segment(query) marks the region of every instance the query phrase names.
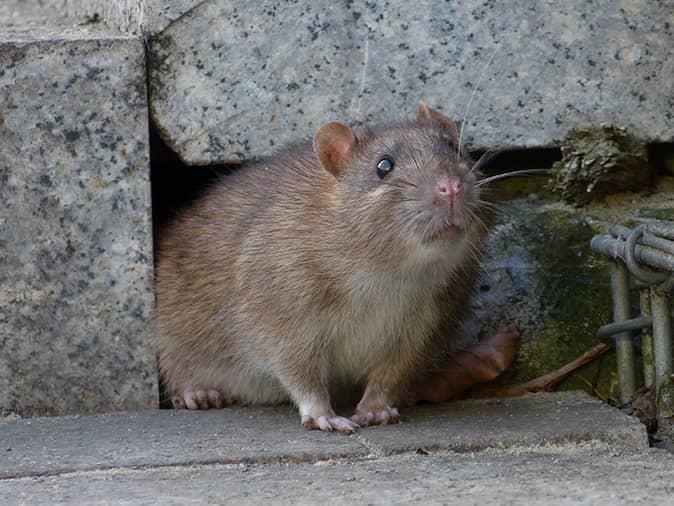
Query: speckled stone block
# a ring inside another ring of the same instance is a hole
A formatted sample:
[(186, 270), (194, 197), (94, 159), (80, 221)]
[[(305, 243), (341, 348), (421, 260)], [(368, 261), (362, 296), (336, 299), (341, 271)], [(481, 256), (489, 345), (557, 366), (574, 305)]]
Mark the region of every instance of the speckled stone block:
[(79, 39), (75, 35), (52, 41), (0, 41), (0, 413), (58, 414), (140, 409), (158, 406), (156, 364), (147, 342), (146, 329), (152, 306), (152, 242), (148, 142), (148, 126), (143, 41), (125, 38)]
[(159, 32), (191, 9), (200, 4), (204, 0), (79, 0), (86, 2), (89, 8), (95, 7), (101, 13), (107, 23), (112, 26), (117, 27), (126, 32), (134, 33), (155, 34)]
[(127, 35), (155, 34), (166, 28), (169, 24), (199, 4), (202, 0), (1, 0), (0, 5), (0, 28), (11, 28), (13, 32), (30, 30), (31, 37), (44, 30), (45, 26), (61, 28), (74, 25), (80, 33), (91, 28), (99, 32), (106, 30)]
[(365, 2), (301, 1), (289, 3), (276, 0), (246, 3), (223, 0), (204, 1), (176, 19), (151, 42), (151, 113), (165, 140), (187, 163), (197, 164), (244, 159), (269, 153), (290, 140), (312, 134), (319, 125), (329, 119), (341, 119), (353, 123), (390, 120), (413, 114), (420, 99), (461, 121), (481, 73), (485, 72), (466, 122), (465, 139), (473, 146), (548, 146), (575, 126), (606, 122), (625, 127), (648, 140), (668, 141), (674, 139), (674, 53), (674, 3), (664, 2), (596, 0), (495, 2), (483, 0), (448, 2), (438, 0)]
[[(62, 11), (64, 5), (69, 15), (77, 17), (97, 15), (97, 19), (110, 28), (118, 30), (126, 34), (155, 34), (166, 28), (169, 24), (202, 2), (204, 0), (46, 0), (50, 4), (59, 3)], [(13, 2), (44, 2), (45, 0), (3, 0)]]

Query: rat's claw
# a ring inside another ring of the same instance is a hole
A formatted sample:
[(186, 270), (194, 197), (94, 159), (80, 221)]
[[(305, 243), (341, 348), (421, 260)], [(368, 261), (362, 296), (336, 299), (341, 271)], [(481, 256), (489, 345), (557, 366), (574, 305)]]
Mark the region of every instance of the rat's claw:
[(223, 396), (219, 391), (211, 389), (207, 391), (208, 399), (210, 406), (216, 409), (220, 409), (224, 408), (226, 404), (225, 400)]
[(172, 399), (172, 403), (175, 409), (202, 410), (213, 408), (220, 409), (226, 405), (224, 397), (216, 390), (210, 390), (190, 390), (183, 393), (182, 395), (176, 396)]
[(362, 426), (394, 424), (398, 422), (400, 416), (397, 408), (388, 406), (381, 409), (371, 411), (367, 411), (358, 409), (355, 414), (350, 419)]
[(340, 432), (346, 434), (352, 434), (358, 431), (360, 427), (357, 423), (347, 418), (343, 417), (334, 417), (330, 419), (329, 418), (331, 426)]
[(319, 430), (329, 432), (335, 430), (345, 434), (354, 434), (359, 429), (359, 425), (355, 422), (344, 417), (336, 416), (321, 416), (313, 417), (309, 415), (304, 415), (302, 418), (302, 423), (305, 428), (311, 430)]

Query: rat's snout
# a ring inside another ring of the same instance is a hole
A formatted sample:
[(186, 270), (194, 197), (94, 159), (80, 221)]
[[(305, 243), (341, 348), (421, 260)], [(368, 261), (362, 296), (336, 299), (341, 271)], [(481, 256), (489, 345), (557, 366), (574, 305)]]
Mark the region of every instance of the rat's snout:
[(436, 196), (445, 199), (453, 199), (460, 195), (463, 191), (463, 183), (461, 177), (454, 175), (443, 175), (436, 180), (435, 191)]

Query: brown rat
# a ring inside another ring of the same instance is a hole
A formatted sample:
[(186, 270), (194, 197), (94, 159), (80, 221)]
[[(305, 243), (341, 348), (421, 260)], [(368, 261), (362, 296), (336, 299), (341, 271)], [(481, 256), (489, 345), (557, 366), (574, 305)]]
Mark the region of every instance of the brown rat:
[[(361, 426), (394, 422), (399, 417), (396, 405), (410, 387), (452, 351), (468, 303), (487, 226), (488, 207), (481, 198), (472, 161), (458, 156), (458, 131), (453, 121), (420, 103), (417, 119), (358, 132), (337, 121), (322, 125), (311, 143), (297, 145), (218, 180), (205, 194), (171, 223), (160, 237), (156, 285), (156, 345), (162, 377), (176, 407), (194, 409), (224, 406), (229, 403), (277, 403), (291, 400), (297, 405), (305, 428), (351, 432)], [(364, 390), (352, 418), (336, 416), (330, 399), (356, 387)]]

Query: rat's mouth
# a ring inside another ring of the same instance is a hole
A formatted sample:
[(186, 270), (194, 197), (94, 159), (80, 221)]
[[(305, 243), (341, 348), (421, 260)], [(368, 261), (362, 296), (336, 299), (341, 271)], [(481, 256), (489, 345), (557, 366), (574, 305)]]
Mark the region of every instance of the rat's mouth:
[(463, 228), (453, 224), (447, 224), (440, 229), (432, 233), (428, 238), (427, 242), (432, 242), (446, 240), (451, 240), (459, 238), (465, 232)]

